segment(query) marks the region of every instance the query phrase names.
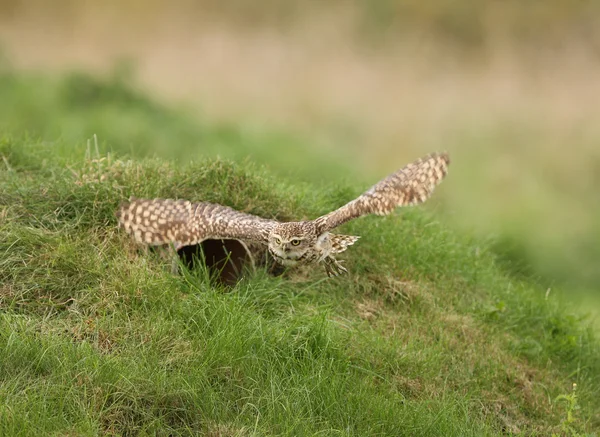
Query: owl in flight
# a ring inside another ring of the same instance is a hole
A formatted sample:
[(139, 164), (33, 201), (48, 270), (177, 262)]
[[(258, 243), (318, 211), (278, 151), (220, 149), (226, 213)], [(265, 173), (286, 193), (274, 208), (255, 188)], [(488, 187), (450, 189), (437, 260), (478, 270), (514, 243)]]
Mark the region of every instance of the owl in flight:
[(387, 215), (398, 207), (419, 204), (428, 199), (435, 188), (446, 176), (450, 161), (447, 153), (433, 153), (406, 166), (382, 180), (358, 197), (334, 211), (310, 221), (290, 222), (281, 222), (238, 211), (223, 205), (205, 202), (194, 203), (184, 200), (131, 198), (129, 203), (123, 203), (117, 213), (119, 224), (139, 242), (154, 246), (170, 244), (177, 250), (185, 246), (196, 245), (207, 239), (231, 239), (266, 245), (273, 258), (284, 266), (312, 263), (323, 263), (328, 276), (336, 276), (347, 271), (335, 257), (357, 241), (359, 237), (330, 233), (333, 229), (351, 220), (367, 214)]

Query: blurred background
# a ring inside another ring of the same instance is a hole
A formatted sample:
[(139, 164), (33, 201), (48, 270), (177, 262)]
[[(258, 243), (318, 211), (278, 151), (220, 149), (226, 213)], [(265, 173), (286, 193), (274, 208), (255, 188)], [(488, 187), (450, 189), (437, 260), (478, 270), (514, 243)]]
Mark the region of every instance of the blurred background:
[[(458, 229), (490, 239), (505, 268), (514, 274), (530, 277), (600, 315), (600, 1), (446, 0), (228, 0), (143, 0), (0, 0), (0, 50), (4, 74), (0, 88), (0, 126), (11, 131), (83, 143), (96, 132), (105, 148), (185, 160), (218, 154), (233, 159), (251, 159), (294, 181), (317, 180), (368, 184), (429, 151), (448, 150), (453, 158), (450, 176), (430, 207)], [(120, 104), (144, 106), (132, 116), (102, 109), (107, 93)], [(156, 110), (156, 105), (168, 105), (190, 120), (186, 125)], [(151, 132), (140, 119), (150, 112)]]

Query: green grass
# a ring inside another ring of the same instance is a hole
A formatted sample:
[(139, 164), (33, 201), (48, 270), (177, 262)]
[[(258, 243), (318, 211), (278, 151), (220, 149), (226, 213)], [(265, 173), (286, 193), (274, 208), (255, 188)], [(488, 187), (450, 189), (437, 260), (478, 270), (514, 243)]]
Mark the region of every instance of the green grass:
[[(407, 209), (388, 217), (368, 217), (346, 224), (342, 231), (363, 236), (346, 254), (349, 275), (327, 280), (323, 270), (297, 269), (273, 278), (260, 268), (232, 289), (215, 289), (201, 272), (171, 276), (166, 260), (140, 249), (116, 227), (115, 209), (129, 195), (191, 198), (218, 202), (253, 213), (285, 220), (317, 216), (338, 206), (363, 190), (359, 183), (310, 182), (310, 173), (280, 177), (287, 167), (268, 160), (269, 168), (242, 157), (243, 143), (232, 137), (213, 136), (216, 127), (198, 128), (184, 113), (160, 106), (141, 95), (124, 105), (127, 88), (105, 103), (94, 100), (77, 109), (67, 106), (46, 113), (31, 95), (31, 108), (16, 103), (18, 94), (31, 92), (42, 101), (45, 93), (56, 96), (64, 82), (15, 76), (4, 89), (15, 93), (12, 114), (8, 103), (0, 104), (4, 124), (0, 137), (0, 435), (201, 435), (218, 436), (299, 435), (406, 436), (474, 435), (591, 435), (600, 429), (600, 346), (584, 317), (571, 310), (559, 296), (504, 268), (487, 242), (456, 232), (423, 208)], [(210, 144), (217, 137), (232, 150), (230, 160), (195, 154), (193, 163), (177, 155), (181, 142)], [(153, 143), (174, 152), (175, 161), (143, 157)], [(577, 410), (559, 395), (571, 396), (573, 383), (577, 383)], [(84, 139), (98, 132), (103, 143), (98, 151)], [(264, 132), (255, 134), (275, 147), (279, 134)], [(85, 79), (107, 94), (114, 85)], [(146, 151), (126, 149), (140, 141)], [(295, 162), (297, 167), (308, 165), (310, 157)], [(62, 136), (51, 132), (64, 125)]]

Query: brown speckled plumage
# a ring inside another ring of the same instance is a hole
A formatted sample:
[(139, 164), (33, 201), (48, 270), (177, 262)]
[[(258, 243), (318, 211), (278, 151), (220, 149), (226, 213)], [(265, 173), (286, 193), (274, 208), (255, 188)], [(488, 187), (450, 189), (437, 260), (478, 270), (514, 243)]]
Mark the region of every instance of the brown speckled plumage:
[(428, 199), (435, 188), (447, 174), (449, 159), (448, 155), (435, 153), (411, 163), (378, 183), (360, 196), (340, 208), (313, 221), (283, 223), (240, 212), (225, 206), (204, 202), (194, 203), (184, 200), (131, 198), (129, 203), (123, 203), (117, 213), (120, 225), (139, 242), (151, 245), (174, 244), (176, 248), (197, 244), (206, 239), (236, 239), (249, 242), (266, 244), (272, 256), (283, 265), (323, 262), (329, 275), (335, 275), (347, 271), (332, 255), (346, 250), (348, 246), (354, 244), (359, 237), (331, 234), (329, 231), (352, 219), (369, 214), (386, 215), (398, 207), (419, 204)]
[(263, 242), (267, 239), (270, 229), (278, 222), (261, 218), (253, 215), (240, 212), (228, 207), (206, 202), (194, 203), (183, 200), (161, 199), (141, 199), (131, 198), (129, 203), (122, 204), (117, 214), (121, 225), (141, 243), (152, 245), (160, 245), (174, 242), (177, 246), (194, 245), (208, 238), (215, 239), (240, 239), (258, 242)]
[(415, 205), (423, 202), (430, 197), (434, 189), (443, 179), (446, 175), (450, 161), (449, 156), (445, 153), (440, 154), (434, 153), (418, 160), (408, 165), (379, 182), (360, 196), (335, 211), (316, 219), (317, 227), (320, 232), (331, 230), (352, 219), (368, 214), (387, 215), (397, 207)]

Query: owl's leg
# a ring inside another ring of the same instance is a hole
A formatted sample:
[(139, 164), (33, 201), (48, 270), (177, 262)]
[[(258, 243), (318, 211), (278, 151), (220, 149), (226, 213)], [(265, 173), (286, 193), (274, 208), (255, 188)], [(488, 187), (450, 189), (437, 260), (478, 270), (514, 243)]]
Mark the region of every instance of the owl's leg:
[(172, 257), (171, 266), (171, 274), (173, 275), (177, 275), (179, 272), (179, 262), (177, 254), (174, 254), (176, 255)]
[[(179, 273), (179, 257), (178, 253), (179, 247), (174, 244), (176, 243), (168, 243), (167, 245), (155, 246), (155, 251), (158, 256), (165, 261), (171, 261), (171, 268), (170, 270), (173, 275)], [(150, 247), (144, 244), (144, 250), (147, 255), (150, 251)]]
[(178, 243), (171, 242), (168, 246), (168, 252), (171, 258), (171, 274), (176, 276), (179, 272), (180, 261), (178, 251), (181, 247)]
[(329, 277), (341, 275), (342, 273), (346, 273), (348, 272), (346, 268), (342, 266), (342, 261), (337, 260), (331, 256), (327, 256), (324, 260), (325, 269)]

